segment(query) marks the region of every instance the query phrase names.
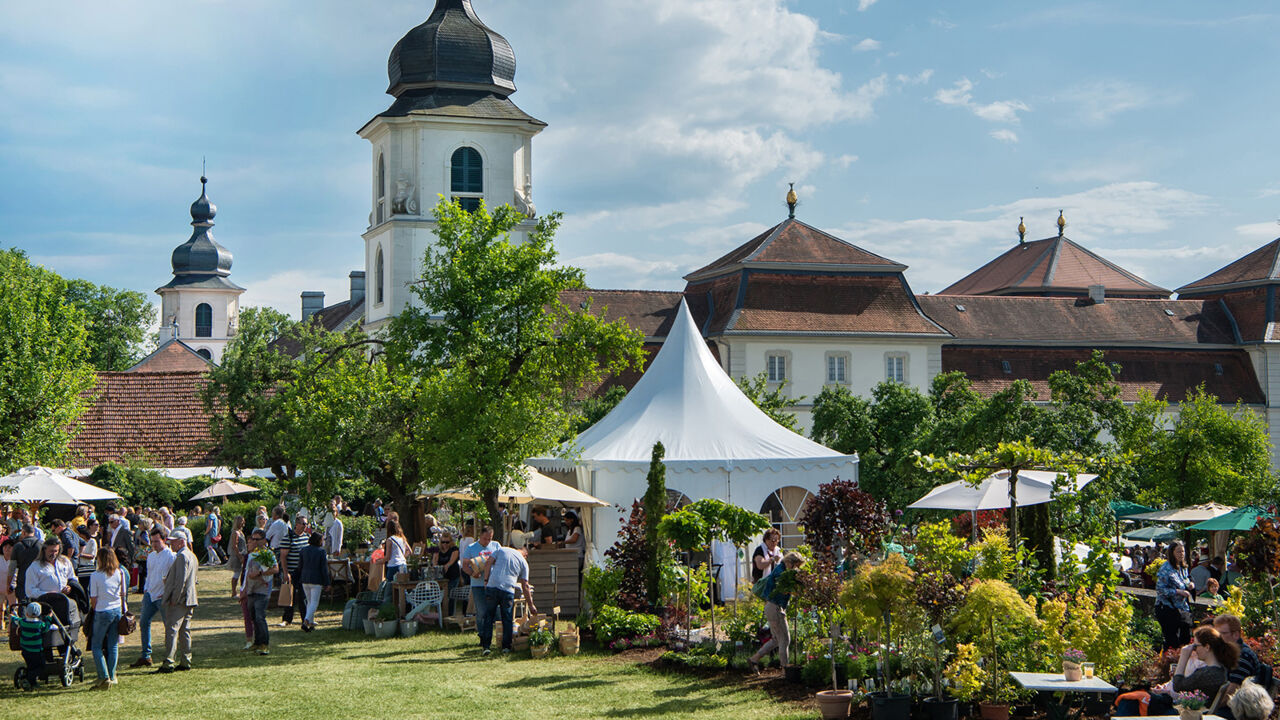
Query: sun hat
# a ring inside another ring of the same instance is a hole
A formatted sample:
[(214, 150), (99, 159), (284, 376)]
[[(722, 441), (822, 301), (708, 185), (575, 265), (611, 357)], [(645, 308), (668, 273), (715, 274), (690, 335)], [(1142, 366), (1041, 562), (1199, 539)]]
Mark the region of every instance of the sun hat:
[(173, 540), (181, 540), (185, 542), (187, 539), (186, 533), (176, 530), (174, 530), (169, 534), (168, 539), (172, 541)]

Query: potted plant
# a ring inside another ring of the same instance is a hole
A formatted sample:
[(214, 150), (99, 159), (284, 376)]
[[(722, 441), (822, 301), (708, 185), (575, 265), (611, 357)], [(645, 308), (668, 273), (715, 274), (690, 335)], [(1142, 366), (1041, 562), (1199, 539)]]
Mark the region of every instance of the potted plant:
[(543, 624), (540, 624), (530, 632), (529, 640), (531, 655), (534, 658), (540, 658), (544, 657), (549, 653), (551, 646), (555, 639), (553, 632)]
[(1039, 621), (1031, 604), (1020, 596), (1014, 588), (1004, 581), (991, 579), (975, 582), (953, 619), (953, 626), (978, 642), (984, 656), (984, 672), (986, 679), (981, 706), (983, 717), (989, 720), (1008, 720), (1008, 702), (1017, 696), (1017, 690), (1003, 682), (1005, 673), (1000, 664), (998, 631), (1015, 630), (1021, 633), (1039, 627)]
[(813, 614), (820, 629), (826, 637), (821, 646), (825, 663), (823, 670), (828, 673), (831, 689), (819, 691), (816, 696), (823, 718), (847, 718), (853, 694), (846, 688), (841, 688), (839, 680), (839, 670), (843, 669), (850, 654), (848, 645), (841, 636), (840, 631), (842, 579), (831, 561), (824, 558), (805, 563), (796, 573), (797, 589), (791, 600), (801, 608)]
[(958, 646), (954, 659), (945, 667), (944, 675), (950, 684), (952, 694), (959, 702), (971, 703), (978, 699), (983, 687), (985, 678), (984, 673), (978, 663), (980, 653), (975, 645), (962, 643)]
[(945, 696), (943, 684), (944, 658), (946, 639), (943, 628), (947, 626), (964, 596), (965, 588), (946, 570), (935, 570), (917, 575), (915, 590), (916, 600), (930, 624), (930, 642), (933, 658), (933, 696), (923, 699), (930, 720), (955, 720), (958, 716), (958, 698)]
[(1062, 654), (1062, 667), (1065, 680), (1069, 682), (1075, 682), (1080, 681), (1083, 677), (1082, 663), (1086, 661), (1087, 657), (1083, 651), (1073, 648), (1068, 648)]
[(1204, 709), (1208, 703), (1208, 698), (1204, 693), (1198, 690), (1174, 693), (1174, 703), (1178, 710), (1179, 717), (1183, 720), (1201, 720)]
[(374, 636), (380, 639), (386, 639), (396, 636), (398, 629), (398, 613), (396, 607), (391, 603), (385, 603), (378, 608), (377, 615), (377, 619), (374, 623)]
[(404, 638), (413, 637), (419, 631), (419, 621), (415, 618), (407, 618), (400, 620), (400, 633)]
[(890, 554), (882, 563), (862, 565), (846, 586), (840, 598), (853, 617), (858, 618), (863, 626), (876, 626), (880, 632), (879, 655), (884, 690), (871, 693), (873, 720), (908, 720), (910, 715), (911, 695), (895, 694), (890, 687), (894, 674), (888, 658), (893, 647), (892, 615), (895, 608), (900, 608), (914, 600), (913, 584), (915, 575), (901, 554)]

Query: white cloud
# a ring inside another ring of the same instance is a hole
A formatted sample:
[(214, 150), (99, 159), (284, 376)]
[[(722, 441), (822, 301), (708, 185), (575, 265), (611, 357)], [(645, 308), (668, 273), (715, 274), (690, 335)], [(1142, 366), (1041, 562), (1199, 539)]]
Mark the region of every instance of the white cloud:
[(1273, 185), (1263, 189), (1259, 192), (1259, 198), (1265, 198), (1269, 197), (1280, 196), (1280, 186)]
[(957, 27), (956, 23), (951, 22), (940, 16), (934, 16), (929, 19), (930, 25), (944, 30), (951, 30)]
[(1280, 221), (1265, 222), (1240, 225), (1234, 229), (1238, 234), (1244, 237), (1262, 239), (1273, 239), (1280, 236)]
[(933, 69), (925, 69), (915, 75), (899, 74), (896, 77), (897, 82), (902, 85), (914, 85), (927, 84), (935, 72)]
[(990, 137), (1002, 142), (1013, 144), (1019, 141), (1017, 134), (1013, 131), (1008, 129), (997, 129), (989, 133)]
[(1053, 101), (1070, 106), (1078, 119), (1092, 125), (1100, 125), (1109, 122), (1115, 115), (1157, 105), (1173, 105), (1184, 99), (1182, 93), (1167, 91), (1159, 94), (1148, 88), (1125, 81), (1113, 79), (1103, 79), (1071, 86), (1053, 96)]
[(978, 117), (986, 121), (1007, 124), (1017, 124), (1021, 121), (1017, 113), (1030, 111), (1028, 104), (1018, 100), (1004, 100), (987, 103), (975, 103), (972, 91), (975, 86), (967, 77), (963, 77), (950, 88), (941, 88), (935, 92), (934, 99), (940, 104), (965, 108)]
[(853, 154), (843, 154), (835, 160), (835, 164), (843, 169), (846, 169), (854, 163), (858, 161), (858, 156)]
[(859, 0), (858, 9), (861, 12), (865, 11), (875, 4), (879, 0)]
[(301, 311), (300, 293), (304, 291), (321, 291), (325, 293), (325, 306), (346, 300), (349, 296), (349, 278), (345, 275), (336, 275), (318, 271), (289, 270), (273, 274), (261, 280), (245, 282), (246, 291), (240, 298), (240, 307), (259, 306), (271, 307), (295, 317), (300, 317)]
[(871, 38), (866, 38), (855, 44), (853, 49), (858, 52), (874, 51), (880, 49), (882, 44), (878, 41)]

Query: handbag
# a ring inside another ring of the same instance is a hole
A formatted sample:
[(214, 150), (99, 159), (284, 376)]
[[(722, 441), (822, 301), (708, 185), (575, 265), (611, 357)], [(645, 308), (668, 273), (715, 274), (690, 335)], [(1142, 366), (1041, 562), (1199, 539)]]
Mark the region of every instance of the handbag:
[(121, 616), (118, 621), (118, 634), (123, 637), (128, 635), (137, 629), (137, 618), (132, 612), (126, 611)]
[(281, 583), (277, 602), (279, 607), (287, 607), (293, 605), (293, 585), (292, 580), (289, 575), (285, 572), (283, 581)]

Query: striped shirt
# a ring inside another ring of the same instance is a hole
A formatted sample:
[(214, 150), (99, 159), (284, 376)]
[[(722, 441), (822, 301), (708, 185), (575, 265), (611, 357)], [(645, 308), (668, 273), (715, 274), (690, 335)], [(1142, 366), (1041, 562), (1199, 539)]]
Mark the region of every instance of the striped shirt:
[(23, 617), (12, 616), (12, 620), (17, 626), (21, 650), (31, 652), (43, 652), (43, 637), (45, 630), (51, 626), (50, 621), (41, 619), (34, 620)]
[(289, 552), (287, 558), (287, 569), (290, 574), (297, 572), (300, 567), (302, 558), (302, 551), (309, 545), (309, 535), (305, 534), (297, 534), (291, 529), (283, 545)]

